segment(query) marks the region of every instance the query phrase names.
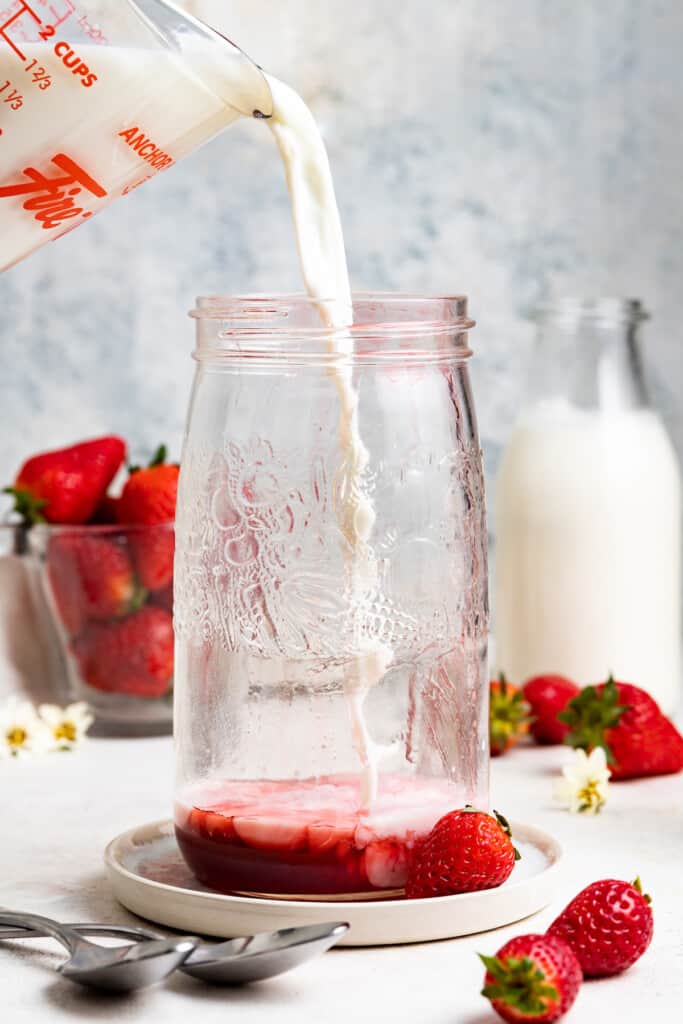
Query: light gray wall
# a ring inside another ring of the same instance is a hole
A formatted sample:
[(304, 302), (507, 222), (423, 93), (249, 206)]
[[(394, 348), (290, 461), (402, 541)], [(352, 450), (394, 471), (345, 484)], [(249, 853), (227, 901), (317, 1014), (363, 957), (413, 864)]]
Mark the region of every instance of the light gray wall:
[[(490, 467), (516, 410), (530, 331), (524, 312), (551, 293), (626, 293), (643, 298), (655, 315), (646, 336), (648, 363), (678, 442), (683, 447), (681, 372), (683, 213), (679, 195), (683, 154), (683, 6), (673, 0), (319, 0), (187, 0), (187, 7), (212, 17), (258, 61), (300, 89), (322, 122), (335, 171), (354, 283), (364, 288), (467, 291), (477, 320), (475, 377), (481, 425)], [(104, 431), (120, 430), (142, 450), (164, 439), (178, 447), (191, 375), (192, 326), (185, 316), (197, 293), (298, 289), (300, 284), (281, 169), (264, 126), (244, 123), (87, 225), (0, 278), (1, 411), (0, 476), (4, 482), (26, 452)]]

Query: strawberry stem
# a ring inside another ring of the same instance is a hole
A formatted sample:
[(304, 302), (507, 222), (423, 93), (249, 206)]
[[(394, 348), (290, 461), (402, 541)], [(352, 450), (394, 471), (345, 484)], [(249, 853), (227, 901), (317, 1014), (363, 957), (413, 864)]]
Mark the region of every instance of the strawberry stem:
[(13, 511), (21, 517), (23, 523), (31, 525), (42, 524), (48, 522), (41, 511), (49, 504), (47, 500), (36, 498), (29, 492), (22, 489), (10, 487), (3, 488), (3, 493), (13, 496), (15, 500), (15, 505)]
[(554, 986), (547, 983), (545, 973), (528, 957), (518, 958), (510, 957), (504, 960), (498, 957), (490, 957), (478, 954), (493, 982), (486, 983), (480, 994), (493, 1001), (501, 1001), (505, 1006), (515, 1009), (522, 1015), (533, 1017), (542, 1015), (548, 1008), (548, 1003), (559, 999), (558, 991)]
[(624, 714), (629, 710), (629, 706), (621, 704), (618, 689), (612, 675), (598, 693), (596, 686), (587, 686), (569, 702), (565, 710), (558, 714), (558, 720), (570, 727), (564, 742), (573, 747), (590, 751), (596, 748), (602, 748), (605, 752), (608, 764), (614, 764), (614, 758), (606, 737), (607, 730), (616, 727)]

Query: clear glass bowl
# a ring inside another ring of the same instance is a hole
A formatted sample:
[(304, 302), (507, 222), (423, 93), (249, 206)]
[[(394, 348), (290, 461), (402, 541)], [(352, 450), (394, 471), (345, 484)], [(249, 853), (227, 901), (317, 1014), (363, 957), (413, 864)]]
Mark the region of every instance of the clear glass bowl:
[(94, 711), (99, 731), (132, 734), (169, 732), (172, 726), (173, 660), (173, 585), (174, 525), (170, 523), (153, 526), (36, 526), (25, 532), (25, 553), (31, 564), (30, 572), (37, 606), (46, 608), (61, 669), (59, 683), (55, 688), (64, 702), (86, 700)]
[(314, 898), (383, 897), (403, 889), (410, 850), (444, 812), (466, 804), (488, 805), (487, 560), (481, 455), (467, 366), (469, 321), (464, 297), (356, 296), (355, 326), (334, 336), (321, 329), (319, 313), (311, 300), (289, 296), (199, 300), (197, 370), (181, 469), (177, 515), (176, 608), (177, 657), (175, 726), (178, 774), (176, 832), (185, 858), (201, 882), (221, 891)]

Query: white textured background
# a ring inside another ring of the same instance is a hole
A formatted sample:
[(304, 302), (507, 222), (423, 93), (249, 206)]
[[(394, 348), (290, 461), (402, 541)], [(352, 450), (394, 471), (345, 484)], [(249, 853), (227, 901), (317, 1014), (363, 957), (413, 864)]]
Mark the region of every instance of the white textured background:
[[(683, 7), (674, 0), (405, 0), (186, 0), (186, 6), (214, 21), (264, 65), (302, 91), (324, 128), (336, 176), (354, 283), (365, 288), (467, 291), (477, 320), (475, 377), (481, 425), (490, 468), (518, 405), (530, 328), (524, 312), (551, 293), (625, 293), (643, 298), (656, 317), (647, 329), (648, 366), (680, 448), (683, 444), (683, 417), (680, 406), (683, 212), (680, 196), (683, 149)], [(245, 122), (80, 230), (0, 277), (0, 343), (2, 347), (0, 473), (4, 482), (26, 452), (114, 428), (144, 450), (165, 438), (178, 447), (191, 373), (192, 324), (185, 317), (197, 293), (298, 289), (299, 279), (282, 174), (268, 131)]]

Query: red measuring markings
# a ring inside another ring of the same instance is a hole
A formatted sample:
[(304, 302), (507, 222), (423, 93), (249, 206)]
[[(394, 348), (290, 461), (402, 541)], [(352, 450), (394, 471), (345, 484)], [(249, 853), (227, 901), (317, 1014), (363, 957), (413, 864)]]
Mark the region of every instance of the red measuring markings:
[[(32, 19), (35, 24), (42, 26), (42, 20), (25, 0), (18, 0), (18, 5), (12, 14), (12, 9), (3, 13), (3, 21), (0, 25), (0, 40), (4, 40), (11, 48), (22, 60), (26, 60), (25, 55), (19, 48), (8, 34), (10, 28), (14, 28), (21, 27), (22, 20), (26, 17)], [(35, 27), (33, 34), (35, 37)]]
[(0, 199), (29, 196), (23, 203), (23, 209), (35, 214), (35, 220), (46, 230), (61, 226), (63, 222), (78, 217), (85, 219), (93, 215), (73, 200), (84, 190), (100, 200), (108, 196), (107, 191), (74, 161), (64, 154), (58, 154), (50, 161), (62, 172), (60, 176), (49, 178), (37, 169), (29, 167), (23, 173), (26, 180), (13, 185), (0, 186)]
[[(0, 41), (4, 40), (22, 60), (27, 59), (19, 46), (19, 42), (46, 41), (54, 36), (57, 28), (76, 12), (75, 3), (70, 0), (30, 0), (15, 0), (10, 6), (0, 11)], [(37, 13), (39, 8), (41, 13)]]

